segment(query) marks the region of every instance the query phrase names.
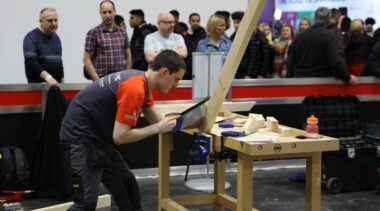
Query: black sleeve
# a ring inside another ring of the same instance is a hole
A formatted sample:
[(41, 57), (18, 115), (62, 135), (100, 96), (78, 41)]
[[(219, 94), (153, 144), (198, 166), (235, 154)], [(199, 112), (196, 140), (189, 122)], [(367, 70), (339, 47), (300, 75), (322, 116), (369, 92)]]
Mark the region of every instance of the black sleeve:
[(338, 41), (336, 37), (333, 33), (329, 33), (326, 37), (326, 43), (327, 47), (325, 52), (327, 56), (330, 70), (332, 73), (332, 75), (343, 80), (344, 81), (349, 81), (350, 79), (350, 75), (348, 71), (346, 64), (345, 66), (345, 61), (340, 57), (339, 52)]
[(262, 33), (259, 34), (258, 38), (260, 46), (261, 61), (262, 63), (261, 67), (259, 71), (259, 75), (261, 75), (265, 77), (269, 77), (271, 74), (271, 48), (268, 41)]
[(40, 76), (41, 73), (44, 69), (41, 64), (37, 61), (37, 58), (33, 58), (35, 57), (31, 58), (27, 58), (25, 59), (25, 63), (26, 69), (27, 69), (31, 71), (31, 75), (33, 75), (37, 77), (41, 77)]
[(292, 42), (290, 46), (289, 47), (289, 52), (287, 62), (287, 67), (288, 67), (286, 76), (287, 78), (291, 78), (294, 77), (294, 63), (295, 53), (294, 48), (295, 42)]
[(380, 42), (378, 42), (372, 49), (370, 53), (369, 58), (365, 67), (365, 70), (363, 71), (363, 75), (371, 76), (380, 77)]
[(23, 48), (25, 67), (27, 71), (29, 71), (28, 75), (29, 74), (33, 76), (39, 77), (40, 74), (44, 69), (40, 63), (38, 61), (38, 57), (37, 59), (38, 52), (37, 47), (34, 41), (31, 37), (27, 35), (24, 39), (23, 42)]
[(247, 55), (246, 60), (247, 58), (247, 66), (246, 68), (247, 72), (243, 74), (250, 76), (251, 77), (257, 77), (259, 70), (256, 64), (260, 61), (256, 61), (257, 59), (257, 54), (260, 53), (256, 51), (259, 49), (255, 47), (256, 44), (254, 39), (252, 37), (249, 41), (248, 45), (245, 52)]

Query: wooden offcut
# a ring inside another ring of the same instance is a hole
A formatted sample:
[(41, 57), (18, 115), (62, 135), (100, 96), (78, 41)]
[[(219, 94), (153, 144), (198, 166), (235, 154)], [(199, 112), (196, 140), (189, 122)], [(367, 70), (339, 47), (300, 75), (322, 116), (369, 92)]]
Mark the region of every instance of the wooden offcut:
[(267, 126), (269, 131), (277, 132), (278, 131), (278, 127), (279, 125), (278, 120), (271, 116), (269, 116), (266, 118)]
[(206, 119), (202, 124), (199, 131), (206, 132), (210, 132), (219, 111), (225, 99), (227, 93), (230, 87), (235, 74), (240, 63), (246, 48), (251, 37), (253, 33), (256, 28), (258, 21), (267, 0), (252, 0), (250, 1), (240, 25), (225, 62), (222, 68), (221, 74), (217, 82), (210, 100), (207, 106), (207, 110)]

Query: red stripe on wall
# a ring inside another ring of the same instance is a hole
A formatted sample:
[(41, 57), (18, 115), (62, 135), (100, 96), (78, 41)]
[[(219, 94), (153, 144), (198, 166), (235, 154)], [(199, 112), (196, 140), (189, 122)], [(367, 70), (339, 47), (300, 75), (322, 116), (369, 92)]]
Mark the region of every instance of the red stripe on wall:
[(75, 97), (75, 95), (81, 90), (72, 90), (68, 91), (63, 91), (64, 96), (68, 99), (71, 99)]
[(352, 95), (380, 95), (380, 84), (360, 84), (355, 86), (347, 85), (297, 85), (275, 86), (248, 86), (232, 87), (232, 98), (267, 98), (290, 97), (300, 97), (314, 95), (321, 95), (328, 96), (343, 95), (347, 94)]
[(171, 100), (191, 100), (192, 98), (192, 89), (190, 88), (176, 88), (178, 89), (174, 89), (170, 90), (167, 94), (162, 94), (157, 90), (153, 91), (153, 96), (154, 100), (158, 101)]
[[(313, 95), (321, 95), (328, 96), (343, 95), (347, 94), (360, 96), (361, 95), (380, 95), (380, 84), (361, 84), (353, 86), (347, 85), (334, 84), (330, 85), (284, 85), (262, 86), (236, 86), (232, 87), (232, 99), (253, 98), (276, 98), (297, 97), (301, 97)], [(41, 91), (35, 90), (37, 91), (10, 91), (0, 92), (0, 106), (25, 106), (42, 105), (42, 95)], [(192, 90), (189, 86), (184, 88), (179, 88), (171, 90), (168, 94), (162, 94), (158, 91), (153, 91), (153, 96), (156, 101), (175, 100), (192, 100)], [(63, 92), (66, 98), (71, 99), (80, 91), (78, 90), (68, 90)]]
[(37, 105), (41, 105), (42, 103), (42, 95), (41, 91), (18, 91), (16, 92), (0, 92), (0, 106), (22, 106), (26, 105), (30, 106)]

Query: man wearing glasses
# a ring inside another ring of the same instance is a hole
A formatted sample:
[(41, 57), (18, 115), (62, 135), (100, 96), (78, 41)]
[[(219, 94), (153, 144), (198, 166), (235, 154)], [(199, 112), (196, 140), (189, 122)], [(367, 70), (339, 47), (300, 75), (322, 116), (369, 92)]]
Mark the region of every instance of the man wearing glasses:
[(157, 25), (159, 30), (155, 32), (146, 36), (144, 43), (144, 51), (145, 57), (148, 63), (150, 63), (153, 61), (157, 54), (166, 49), (175, 51), (177, 53), (182, 57), (185, 58), (187, 57), (187, 49), (183, 38), (181, 35), (173, 33), (175, 22), (173, 15), (168, 12), (158, 14), (158, 20)]

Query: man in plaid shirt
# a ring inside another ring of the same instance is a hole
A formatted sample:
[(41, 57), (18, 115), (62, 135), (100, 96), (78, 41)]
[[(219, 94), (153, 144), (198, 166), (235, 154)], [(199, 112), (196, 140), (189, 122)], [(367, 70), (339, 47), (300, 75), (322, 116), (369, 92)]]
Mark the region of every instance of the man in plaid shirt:
[(96, 80), (108, 74), (131, 68), (132, 66), (132, 58), (127, 34), (124, 29), (116, 25), (114, 20), (116, 13), (115, 6), (113, 2), (109, 0), (105, 0), (100, 3), (100, 14), (102, 19), (102, 23), (89, 31), (86, 36), (85, 49), (83, 60), (86, 71), (92, 80)]

